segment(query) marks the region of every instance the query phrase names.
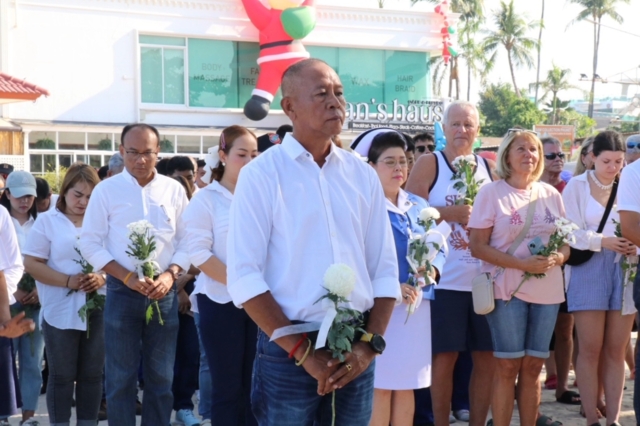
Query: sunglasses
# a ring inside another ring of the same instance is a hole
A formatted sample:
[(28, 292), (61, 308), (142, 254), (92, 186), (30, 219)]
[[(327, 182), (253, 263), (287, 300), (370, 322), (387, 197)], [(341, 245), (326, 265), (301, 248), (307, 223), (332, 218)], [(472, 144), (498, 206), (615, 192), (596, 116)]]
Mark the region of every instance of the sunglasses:
[(632, 143), (634, 142), (627, 142), (627, 149), (632, 150), (640, 150), (640, 142)]
[(534, 131), (524, 129), (516, 128), (515, 128), (508, 129), (507, 134), (508, 135), (510, 135), (514, 133), (528, 133), (538, 136), (538, 133)]
[(545, 154), (544, 157), (548, 160), (555, 160), (556, 158), (563, 159), (565, 158), (565, 154), (563, 153), (553, 153), (549, 154)]
[(427, 149), (430, 152), (434, 152), (435, 150), (435, 145), (430, 144), (428, 145), (424, 145), (416, 146), (416, 150), (421, 153), (425, 153)]

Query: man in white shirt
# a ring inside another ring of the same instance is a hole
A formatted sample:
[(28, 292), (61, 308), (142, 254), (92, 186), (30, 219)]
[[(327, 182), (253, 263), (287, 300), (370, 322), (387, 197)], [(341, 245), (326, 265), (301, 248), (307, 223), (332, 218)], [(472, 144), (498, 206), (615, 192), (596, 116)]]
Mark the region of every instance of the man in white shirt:
[[(320, 60), (310, 59), (299, 62), (288, 69), (283, 76), (283, 110), (293, 122), (293, 133), (286, 136), (282, 144), (271, 148), (245, 167), (240, 175), (231, 209), (228, 243), (228, 289), (235, 304), (243, 307), (260, 328), (254, 374), (252, 398), (253, 410), (260, 425), (306, 425), (331, 423), (331, 392), (336, 390), (336, 424), (353, 426), (368, 425), (372, 408), (374, 356), (384, 349), (384, 333), (394, 305), (400, 298), (397, 263), (393, 239), (380, 182), (371, 168), (353, 155), (332, 145), (331, 137), (340, 133), (345, 117), (345, 101), (341, 82), (334, 70)], [(322, 303), (314, 303), (327, 291), (322, 287), (324, 274), (329, 266), (338, 263), (348, 264), (357, 274), (357, 283), (349, 298), (351, 307), (362, 312), (369, 312), (365, 336), (355, 341), (343, 364), (325, 350), (312, 351), (308, 340), (300, 333), (289, 334), (269, 341), (274, 332), (295, 323), (321, 322), (326, 312)]]
[[(618, 203), (617, 208), (619, 212), (622, 233), (623, 237), (640, 247), (640, 190), (640, 160), (635, 162), (623, 168), (620, 179), (617, 196)], [(634, 408), (637, 423), (640, 424), (640, 374), (636, 374), (634, 393)], [(634, 300), (636, 308), (640, 310), (640, 273), (637, 273), (634, 285)], [(640, 355), (636, 354), (636, 366), (640, 361)]]
[[(183, 188), (177, 181), (157, 174), (154, 168), (159, 149), (159, 133), (154, 127), (144, 124), (131, 124), (122, 129), (120, 152), (124, 159), (125, 171), (104, 181), (94, 189), (83, 222), (83, 228), (79, 245), (83, 256), (97, 270), (104, 270), (107, 274), (107, 297), (104, 314), (106, 349), (106, 387), (109, 422), (111, 426), (135, 426), (136, 381), (141, 351), (142, 352), (145, 383), (145, 392), (141, 425), (162, 426), (169, 424), (173, 399), (171, 390), (178, 324), (178, 305), (175, 292), (174, 282), (181, 270), (189, 267), (188, 253), (178, 246), (184, 232), (179, 219), (188, 202)], [(151, 223), (156, 244), (155, 259), (161, 272), (153, 279), (139, 279), (133, 261), (126, 253), (129, 243), (127, 224), (145, 219)], [(156, 310), (148, 324), (145, 317), (148, 306), (157, 300), (164, 324), (160, 324)]]

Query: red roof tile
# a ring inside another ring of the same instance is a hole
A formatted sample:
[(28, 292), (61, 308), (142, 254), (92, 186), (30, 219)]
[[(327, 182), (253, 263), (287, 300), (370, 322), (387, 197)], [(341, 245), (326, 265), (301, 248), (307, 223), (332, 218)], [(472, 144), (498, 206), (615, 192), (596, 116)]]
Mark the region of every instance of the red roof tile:
[(49, 92), (43, 88), (4, 73), (0, 72), (0, 99), (15, 99), (34, 100), (43, 95), (48, 96)]

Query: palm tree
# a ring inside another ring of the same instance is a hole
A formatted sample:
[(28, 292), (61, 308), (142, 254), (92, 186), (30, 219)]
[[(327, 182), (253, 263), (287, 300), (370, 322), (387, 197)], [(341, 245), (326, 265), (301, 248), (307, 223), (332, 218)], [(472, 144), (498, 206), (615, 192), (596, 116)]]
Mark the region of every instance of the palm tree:
[(495, 31), (490, 31), (485, 41), (485, 48), (493, 53), (490, 60), (495, 61), (499, 46), (503, 46), (507, 52), (509, 66), (515, 91), (518, 97), (521, 95), (517, 85), (515, 75), (515, 67), (520, 67), (525, 65), (529, 68), (533, 68), (533, 60), (530, 52), (539, 45), (536, 40), (528, 37), (526, 34), (538, 24), (534, 22), (526, 22), (525, 17), (517, 14), (514, 9), (514, 1), (510, 0), (508, 4), (503, 1), (501, 3), (500, 9), (494, 13), (494, 22), (497, 27)]
[(545, 0), (541, 0), (542, 2), (542, 9), (540, 22), (539, 27), (539, 32), (537, 50), (537, 72), (536, 76), (535, 99), (535, 104), (538, 105), (538, 92), (540, 81), (540, 74), (541, 54), (542, 34), (544, 26), (545, 2)]
[(488, 61), (489, 54), (483, 43), (477, 43), (474, 36), (479, 29), (479, 20), (469, 20), (460, 32), (460, 40), (461, 56), (465, 61), (467, 65), (467, 100), (470, 100), (471, 90), (471, 83), (472, 75), (479, 79), (483, 86), (488, 75), (493, 70), (494, 62)]
[(609, 17), (619, 24), (623, 23), (623, 17), (616, 12), (616, 3), (629, 3), (629, 0), (569, 0), (570, 3), (578, 4), (584, 8), (569, 25), (589, 19), (592, 21), (594, 30), (593, 39), (593, 63), (591, 87), (589, 98), (588, 117), (593, 118), (593, 109), (598, 60), (598, 53), (600, 41), (600, 31), (602, 18)]
[(550, 124), (556, 124), (557, 120), (557, 114), (559, 107), (558, 93), (562, 91), (574, 89), (580, 89), (569, 82), (569, 76), (571, 72), (569, 69), (562, 69), (554, 64), (551, 70), (548, 71), (547, 76), (545, 80), (536, 84), (545, 91), (544, 92), (540, 99), (543, 99), (550, 94), (552, 95), (552, 99), (550, 103), (552, 123)]

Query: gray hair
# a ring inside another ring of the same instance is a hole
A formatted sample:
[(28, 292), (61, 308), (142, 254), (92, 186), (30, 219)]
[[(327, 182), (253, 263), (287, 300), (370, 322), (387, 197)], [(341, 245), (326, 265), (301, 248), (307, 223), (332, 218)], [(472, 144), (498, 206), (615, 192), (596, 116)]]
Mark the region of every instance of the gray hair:
[(108, 165), (108, 170), (113, 172), (117, 172), (117, 173), (121, 172), (124, 167), (124, 163), (123, 158), (120, 153), (115, 153), (110, 159)]
[(472, 109), (476, 116), (479, 125), (480, 117), (479, 112), (475, 104), (468, 101), (461, 100), (457, 100), (450, 103), (446, 108), (443, 115), (442, 123), (446, 125), (448, 123), (450, 111), (455, 107), (458, 107), (466, 109)]

